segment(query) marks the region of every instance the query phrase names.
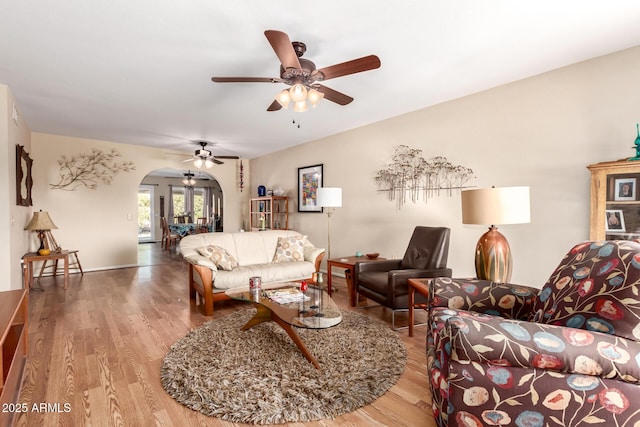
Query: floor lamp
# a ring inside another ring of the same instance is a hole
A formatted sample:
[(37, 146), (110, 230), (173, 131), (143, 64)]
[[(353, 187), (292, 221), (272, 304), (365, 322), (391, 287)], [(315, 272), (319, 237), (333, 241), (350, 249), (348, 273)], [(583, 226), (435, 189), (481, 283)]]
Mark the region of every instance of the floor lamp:
[(318, 206), (322, 207), (324, 212), (327, 214), (327, 219), (328, 223), (327, 230), (328, 235), (327, 240), (328, 244), (327, 249), (327, 260), (331, 258), (330, 227), (330, 222), (331, 216), (336, 207), (342, 207), (342, 188), (328, 187), (321, 187), (317, 189), (317, 198)]
[(462, 208), (462, 223), (467, 224), (490, 225), (489, 230), (479, 238), (475, 252), (475, 265), (477, 277), (481, 279), (489, 280), (499, 283), (504, 283), (510, 281), (512, 270), (512, 258), (511, 251), (508, 241), (498, 230), (496, 225), (530, 223), (530, 200), (529, 187), (516, 187), (490, 188), (465, 190), (461, 192)]

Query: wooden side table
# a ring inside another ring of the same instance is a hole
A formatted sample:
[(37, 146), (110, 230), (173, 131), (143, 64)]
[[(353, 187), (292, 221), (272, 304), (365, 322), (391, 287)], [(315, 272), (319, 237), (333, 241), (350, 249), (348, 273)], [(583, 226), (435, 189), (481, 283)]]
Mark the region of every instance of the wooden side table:
[(425, 308), (425, 304), (415, 304), (415, 293), (416, 291), (427, 299), (429, 294), (429, 283), (432, 279), (415, 279), (408, 279), (408, 318), (408, 333), (409, 337), (413, 337), (414, 319), (414, 308)]
[(49, 260), (56, 262), (61, 259), (64, 261), (64, 289), (68, 289), (69, 269), (69, 250), (63, 250), (59, 252), (53, 251), (46, 255), (41, 255), (37, 253), (28, 253), (23, 256), (23, 260), (27, 268), (27, 283), (25, 283), (25, 289), (31, 289), (34, 278), (34, 263), (40, 261), (45, 262)]
[(366, 256), (356, 257), (358, 256), (348, 256), (350, 257), (336, 258), (327, 260), (327, 273), (328, 277), (327, 282), (327, 290), (330, 296), (331, 294), (332, 267), (342, 268), (345, 269), (345, 274), (349, 297), (350, 307), (356, 307), (357, 296), (353, 284), (353, 276), (355, 264), (359, 262), (375, 262), (385, 260), (387, 259), (379, 257), (374, 259), (367, 258)]

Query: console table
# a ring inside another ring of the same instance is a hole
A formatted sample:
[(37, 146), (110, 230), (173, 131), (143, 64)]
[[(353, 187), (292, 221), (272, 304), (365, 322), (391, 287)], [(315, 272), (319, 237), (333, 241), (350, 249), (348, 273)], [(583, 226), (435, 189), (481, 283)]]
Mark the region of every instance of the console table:
[[(7, 404), (15, 404), (18, 399), (28, 352), (27, 326), (28, 322), (28, 294), (27, 289), (0, 292), (0, 349), (3, 355), (0, 361), (0, 404), (4, 409)], [(0, 417), (11, 416), (11, 414), (3, 413)], [(11, 419), (8, 424), (11, 425)]]

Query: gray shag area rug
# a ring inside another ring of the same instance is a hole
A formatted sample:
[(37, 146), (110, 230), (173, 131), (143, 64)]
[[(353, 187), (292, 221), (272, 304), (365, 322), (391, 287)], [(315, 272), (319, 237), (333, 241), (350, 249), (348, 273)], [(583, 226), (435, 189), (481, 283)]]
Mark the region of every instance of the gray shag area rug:
[(322, 369), (318, 370), (306, 359), (283, 329), (273, 322), (263, 323), (244, 332), (239, 330), (256, 311), (249, 309), (207, 322), (175, 343), (165, 357), (161, 369), (161, 381), (164, 388), (179, 403), (204, 414), (237, 423), (268, 424), (310, 421), (334, 417), (353, 411), (374, 401), (394, 385), (403, 373), (406, 362), (406, 351), (399, 337), (384, 323), (355, 312), (345, 311), (341, 324), (327, 329), (296, 329), (307, 347), (316, 358)]

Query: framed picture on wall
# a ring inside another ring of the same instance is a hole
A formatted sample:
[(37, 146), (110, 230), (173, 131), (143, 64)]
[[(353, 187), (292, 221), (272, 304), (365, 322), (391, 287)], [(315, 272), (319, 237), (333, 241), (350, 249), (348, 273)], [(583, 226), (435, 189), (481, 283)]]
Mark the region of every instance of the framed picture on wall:
[(317, 199), (317, 188), (322, 187), (323, 171), (323, 164), (317, 164), (319, 165), (307, 166), (298, 168), (298, 212), (322, 212), (322, 207), (318, 206)]
[(636, 201), (636, 178), (622, 178), (620, 179), (615, 179), (614, 196), (615, 201)]
[(624, 215), (622, 210), (606, 210), (605, 217), (606, 221), (605, 230), (608, 232), (625, 232), (626, 230), (624, 219)]
[(33, 183), (32, 176), (32, 167), (33, 161), (22, 145), (16, 145), (16, 185), (17, 205), (22, 206), (32, 206), (32, 187)]

